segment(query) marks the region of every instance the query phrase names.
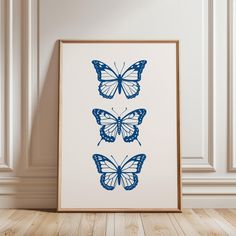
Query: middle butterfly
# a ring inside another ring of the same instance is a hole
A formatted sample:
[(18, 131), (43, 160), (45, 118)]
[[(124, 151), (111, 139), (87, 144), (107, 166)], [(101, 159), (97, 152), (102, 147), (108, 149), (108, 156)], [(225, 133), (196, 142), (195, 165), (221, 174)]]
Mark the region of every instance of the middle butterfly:
[(114, 71), (114, 70), (104, 63), (98, 60), (93, 60), (92, 63), (93, 64), (97, 74), (97, 78), (100, 83), (98, 89), (101, 96), (107, 99), (112, 99), (117, 91), (120, 95), (122, 90), (123, 91), (127, 99), (131, 99), (135, 97), (139, 94), (140, 88), (140, 86), (138, 82), (141, 80), (141, 75), (145, 66), (147, 62), (146, 60), (142, 60), (138, 61), (129, 67), (123, 72), (123, 71), (125, 64), (124, 62), (123, 67), (120, 72), (118, 70), (115, 63), (114, 64), (115, 68), (117, 72)]
[[(146, 113), (146, 109), (137, 109), (131, 112), (130, 112), (123, 117), (121, 119), (121, 115), (115, 114), (119, 117), (116, 117), (110, 113), (104, 110), (100, 109), (93, 109), (92, 112), (96, 119), (98, 125), (101, 125), (100, 132), (101, 140), (97, 143), (98, 147), (100, 143), (103, 139), (107, 142), (113, 142), (116, 140), (116, 136), (121, 134), (125, 142), (132, 142), (136, 139), (140, 146), (141, 146), (141, 144), (137, 138), (139, 134), (139, 130), (137, 126), (141, 124)], [(115, 112), (113, 108), (111, 109)], [(126, 107), (125, 112), (127, 109)]]

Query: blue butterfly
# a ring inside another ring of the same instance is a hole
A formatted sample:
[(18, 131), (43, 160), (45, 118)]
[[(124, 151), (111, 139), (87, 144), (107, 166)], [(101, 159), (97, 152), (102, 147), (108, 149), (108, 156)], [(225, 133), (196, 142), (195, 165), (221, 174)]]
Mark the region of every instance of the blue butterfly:
[[(146, 109), (137, 109), (129, 113), (122, 118), (119, 115), (117, 118), (113, 115), (106, 111), (101, 109), (93, 109), (92, 112), (96, 119), (98, 125), (101, 125), (100, 132), (101, 139), (97, 145), (99, 146), (101, 141), (104, 140), (107, 142), (113, 142), (116, 140), (116, 136), (122, 134), (123, 140), (126, 142), (132, 142), (136, 139), (139, 144), (141, 147), (141, 144), (137, 138), (139, 134), (139, 130), (137, 126), (141, 124), (144, 117), (146, 113)], [(113, 108), (111, 109), (115, 112)], [(128, 109), (126, 108), (125, 112)]]
[(117, 184), (123, 186), (125, 190), (131, 190), (135, 188), (137, 186), (138, 182), (138, 178), (137, 174), (141, 172), (142, 167), (143, 163), (146, 158), (146, 154), (139, 154), (131, 158), (127, 161), (124, 164), (124, 162), (127, 157), (126, 155), (126, 157), (120, 165), (118, 165), (115, 159), (111, 156), (113, 158), (114, 162), (109, 159), (106, 157), (100, 154), (95, 154), (94, 153), (93, 158), (97, 167), (97, 169), (98, 173), (102, 174), (100, 178), (100, 182), (103, 187), (108, 190), (113, 190)]
[(119, 95), (123, 89), (123, 91), (127, 99), (131, 99), (135, 97), (139, 94), (140, 88), (140, 86), (138, 82), (141, 80), (141, 75), (145, 66), (147, 62), (146, 60), (141, 60), (137, 62), (132, 65), (122, 73), (125, 65), (125, 62), (121, 71), (119, 72), (117, 68), (115, 62), (114, 64), (117, 71), (117, 73), (107, 65), (104, 63), (98, 60), (93, 60), (92, 62), (95, 68), (97, 75), (98, 80), (100, 83), (98, 89), (101, 96), (107, 99), (112, 99), (114, 96), (117, 90), (118, 90)]

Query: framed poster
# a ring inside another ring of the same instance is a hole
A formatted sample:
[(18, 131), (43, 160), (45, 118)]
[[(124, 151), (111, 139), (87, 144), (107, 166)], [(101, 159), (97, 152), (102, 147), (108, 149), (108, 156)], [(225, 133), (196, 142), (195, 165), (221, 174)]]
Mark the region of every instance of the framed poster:
[(59, 139), (58, 178), (58, 211), (116, 211), (177, 212), (181, 211), (181, 181), (180, 146), (179, 107), (179, 41), (77, 41), (61, 40), (60, 45)]

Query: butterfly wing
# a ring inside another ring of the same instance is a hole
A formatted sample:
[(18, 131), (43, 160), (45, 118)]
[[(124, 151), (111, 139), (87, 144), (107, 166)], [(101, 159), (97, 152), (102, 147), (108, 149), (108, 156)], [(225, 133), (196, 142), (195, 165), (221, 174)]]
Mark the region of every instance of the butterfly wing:
[(129, 99), (136, 97), (139, 93), (140, 89), (140, 86), (138, 82), (139, 81), (141, 80), (141, 75), (145, 66), (147, 62), (146, 60), (140, 60), (129, 67), (122, 75), (122, 89), (126, 97)]
[(114, 96), (117, 90), (118, 86), (118, 82), (117, 75), (109, 66), (102, 62), (97, 60), (93, 60), (92, 63), (93, 64), (97, 74), (97, 78), (100, 83), (98, 88), (99, 94), (105, 98), (110, 99), (112, 99)]
[(139, 154), (129, 159), (121, 168), (121, 183), (125, 190), (131, 190), (135, 188), (137, 186), (138, 182), (138, 178), (137, 174), (141, 172), (142, 166), (146, 157), (146, 155), (144, 154)]
[[(137, 109), (129, 113), (122, 118), (121, 125), (121, 131), (123, 139), (126, 142), (133, 142), (135, 139), (136, 141), (139, 134), (139, 130), (137, 126), (141, 124), (144, 117), (146, 113), (146, 110), (144, 109)], [(140, 142), (139, 144), (141, 145)]]
[(100, 109), (93, 109), (93, 111), (92, 112), (96, 119), (97, 123), (98, 124), (102, 126), (100, 129), (100, 132), (101, 140), (105, 140), (107, 142), (114, 142), (116, 138), (117, 134), (117, 120), (115, 116), (104, 110)]
[(98, 173), (102, 174), (100, 178), (100, 182), (103, 187), (108, 190), (113, 190), (115, 187), (116, 186), (118, 177), (117, 172), (117, 167), (111, 160), (104, 156), (100, 154), (94, 154), (93, 157), (93, 161), (94, 159), (97, 169)]

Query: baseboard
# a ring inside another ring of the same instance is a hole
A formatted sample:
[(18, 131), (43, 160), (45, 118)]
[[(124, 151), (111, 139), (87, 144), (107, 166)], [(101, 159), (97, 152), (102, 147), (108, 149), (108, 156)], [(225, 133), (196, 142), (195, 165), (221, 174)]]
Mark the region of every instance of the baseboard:
[[(48, 178), (5, 177), (0, 178), (0, 208), (20, 208), (49, 209), (56, 209), (56, 197), (57, 191), (56, 178)], [(182, 200), (184, 208), (236, 208), (236, 179), (222, 178), (201, 179), (197, 178), (189, 178), (187, 179), (183, 179), (183, 196)]]
[(183, 198), (182, 202), (183, 204), (183, 208), (236, 208), (236, 195), (184, 195)]
[(56, 198), (36, 198), (26, 197), (22, 198), (17, 196), (0, 196), (0, 208), (7, 208), (26, 209), (56, 209)]
[[(213, 195), (208, 196), (204, 195), (204, 196), (199, 195), (195, 196), (190, 196), (186, 195), (188, 196), (183, 196), (182, 203), (183, 201), (183, 208), (236, 208), (236, 197), (235, 195), (231, 196), (221, 196), (217, 195), (213, 196)], [(4, 208), (37, 209), (56, 209), (56, 199), (55, 197), (51, 198), (31, 198), (30, 196), (22, 198), (15, 196), (11, 196), (7, 195), (9, 196), (0, 196), (0, 208)]]

